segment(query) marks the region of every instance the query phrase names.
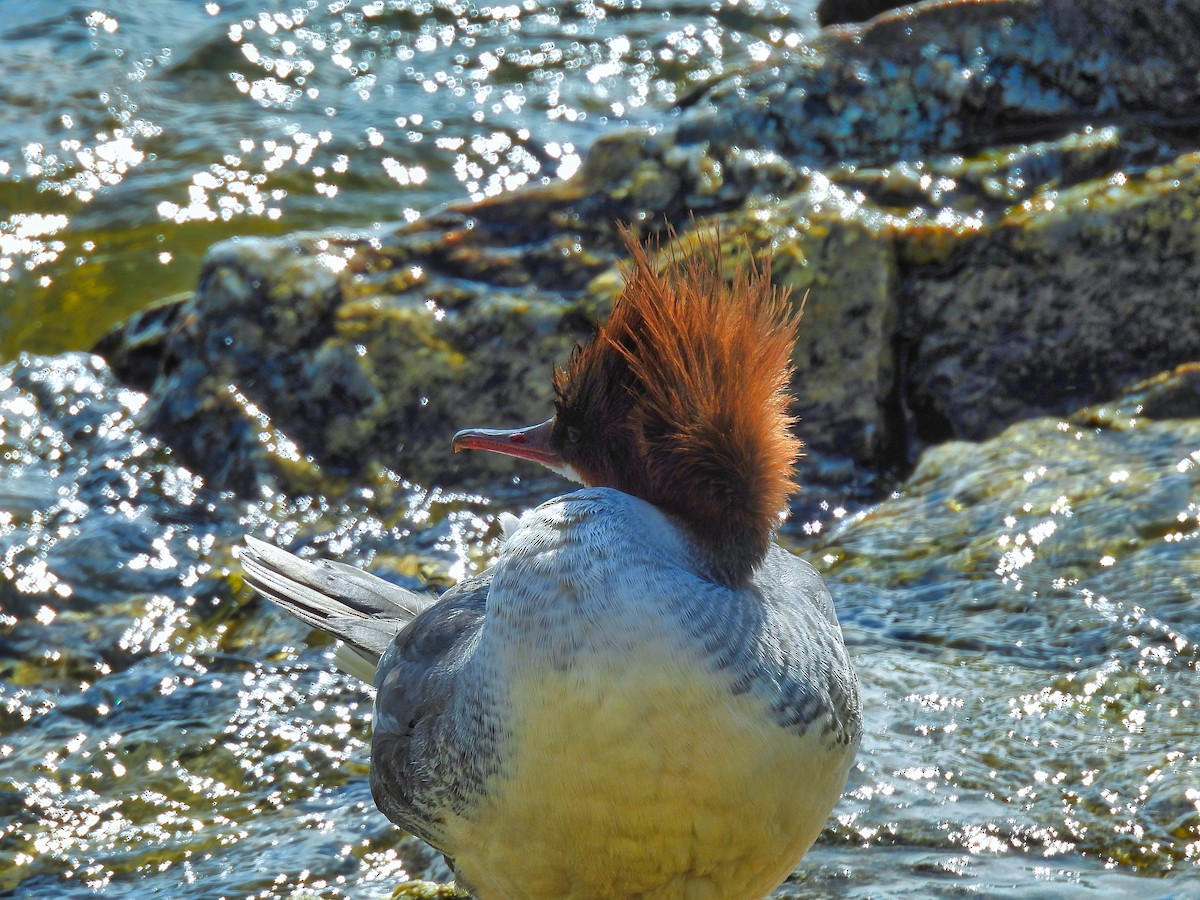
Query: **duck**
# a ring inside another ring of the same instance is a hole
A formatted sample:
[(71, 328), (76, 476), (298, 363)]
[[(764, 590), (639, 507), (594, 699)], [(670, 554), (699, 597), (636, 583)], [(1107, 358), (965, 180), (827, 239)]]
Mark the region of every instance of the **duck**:
[(452, 448), (498, 453), (539, 464), (581, 485), (509, 521), (494, 564), (436, 597), (413, 592), (341, 563), (303, 558), (248, 535), (241, 559), (247, 582), (307, 624), (339, 637), (338, 665), (376, 687), (369, 781), (383, 815), (445, 854), (458, 887), (479, 900), (755, 900), (782, 884), (816, 841), (844, 788), (861, 740), (863, 724), (857, 679), (829, 592), (814, 566), (776, 544), (801, 453), (789, 393), (800, 313), (770, 278), (769, 262), (736, 264), (728, 278), (719, 234), (655, 253), (625, 229), (624, 285), (606, 322), (553, 373), (554, 415), (542, 424), (511, 429), (473, 428), (456, 433)]

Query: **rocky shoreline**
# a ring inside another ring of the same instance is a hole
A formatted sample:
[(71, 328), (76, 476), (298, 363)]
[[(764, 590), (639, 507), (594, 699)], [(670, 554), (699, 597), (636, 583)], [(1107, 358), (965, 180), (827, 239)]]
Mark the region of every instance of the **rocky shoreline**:
[[(242, 869), (257, 874), (284, 833), (304, 847), (304, 867), (438, 874), (437, 863), (386, 826), (362, 793), (367, 704), (359, 687), (336, 677), (307, 629), (258, 603), (242, 585), (233, 549), (245, 531), (353, 562), (410, 585), (435, 589), (488, 562), (498, 536), (495, 514), (564, 488), (504, 462), (452, 457), (448, 437), (461, 426), (529, 424), (550, 415), (549, 368), (604, 317), (620, 285), (620, 221), (651, 242), (681, 232), (662, 252), (689, 253), (698, 232), (718, 229), (729, 259), (754, 253), (805, 308), (793, 387), (808, 455), (784, 543), (807, 554), (828, 578), (863, 680), (870, 729), (850, 793), (785, 897), (825, 896), (853, 885), (886, 897), (900, 871), (935, 897), (974, 887), (991, 896), (1029, 896), (1011, 886), (1038, 881), (1059, 896), (1093, 896), (1118, 889), (1183, 890), (1200, 862), (1196, 693), (1200, 567), (1200, 144), (1200, 0), (1131, 5), (1109, 0), (950, 0), (839, 27), (687, 98), (669, 128), (602, 138), (572, 182), (432, 212), (415, 224), (371, 232), (238, 240), (213, 247), (191, 296), (145, 311), (104, 338), (93, 355), (26, 356), (0, 371), (0, 749), (13, 776), (1, 792), (0, 890), (63, 886), (63, 873), (99, 865), (116, 884), (174, 865), (228, 877), (211, 848), (236, 846)], [(321, 811), (332, 838), (283, 818), (296, 807)], [(151, 746), (174, 755), (166, 770), (146, 768)]]
[(616, 134), (597, 143), (573, 182), (445, 210), (410, 226), (370, 235), (309, 235), (228, 242), (213, 248), (191, 299), (142, 315), (100, 343), (118, 377), (151, 393), (146, 422), (216, 483), (245, 491), (270, 469), (243, 395), (314, 458), (342, 473), (388, 464), (419, 480), (462, 477), (457, 462), (445, 456), (445, 437), (462, 424), (535, 422), (550, 410), (546, 371), (603, 318), (619, 284), (616, 222), (627, 221), (649, 241), (670, 224), (685, 234), (676, 252), (688, 252), (689, 230), (721, 229), (730, 255), (770, 257), (776, 279), (807, 301), (795, 386), (810, 458), (808, 478), (833, 483), (855, 467), (904, 474), (926, 447), (951, 438), (982, 439), (1025, 417), (1069, 412), (1200, 355), (1200, 321), (1193, 313), (1199, 277), (1200, 156), (1185, 135), (1200, 118), (1200, 64), (1189, 48), (1200, 45), (1200, 6), (1181, 2), (1152, 17), (1115, 2), (964, 2), (953, 0), (826, 32), (790, 57), (723, 81), (688, 102), (671, 130)]

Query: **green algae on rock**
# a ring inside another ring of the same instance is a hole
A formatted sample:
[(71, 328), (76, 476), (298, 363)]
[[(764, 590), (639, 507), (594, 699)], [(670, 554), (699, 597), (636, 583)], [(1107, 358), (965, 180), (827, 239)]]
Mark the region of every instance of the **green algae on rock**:
[(392, 892), (390, 900), (437, 900), (437, 898), (457, 898), (457, 900), (469, 900), (470, 895), (460, 891), (451, 886), (427, 882), (409, 882), (399, 886)]
[[(861, 761), (860, 781), (835, 831), (849, 847), (874, 834), (904, 847), (927, 847), (929, 871), (995, 892), (1006, 854), (1028, 854), (1015, 883), (1029, 881), (1035, 856), (1087, 880), (1108, 867), (1190, 879), (1200, 848), (1200, 808), (1194, 790), (1200, 767), (1195, 687), (1200, 670), (1200, 633), (1195, 614), (1200, 578), (1200, 419), (1139, 419), (1111, 428), (1052, 418), (1024, 421), (983, 443), (949, 442), (927, 452), (898, 495), (847, 525), (824, 547), (824, 575), (838, 599), (849, 641), (854, 641), (874, 724)], [(898, 775), (888, 768), (898, 756), (911, 761)], [(930, 816), (940, 821), (934, 836), (927, 827)], [(1158, 890), (1123, 883), (1135, 893)]]
[[(597, 141), (573, 182), (438, 212), (415, 225), (372, 233), (231, 242), (213, 249), (194, 296), (115, 333), (102, 347), (116, 369), (152, 392), (147, 421), (214, 483), (250, 492), (269, 462), (246, 419), (246, 401), (295, 441), (299, 458), (347, 474), (371, 465), (395, 465), (411, 478), (459, 477), (444, 451), (446, 436), (470, 422), (528, 422), (550, 413), (547, 371), (606, 314), (616, 288), (617, 219), (649, 236), (697, 211), (699, 228), (719, 221), (725, 234), (776, 260), (776, 278), (808, 296), (795, 384), (809, 455), (805, 477), (838, 480), (856, 463), (904, 471), (926, 446), (946, 438), (986, 436), (1027, 415), (1060, 414), (1200, 355), (1200, 336), (1189, 310), (1200, 275), (1194, 252), (1199, 160), (1178, 149), (1196, 112), (1197, 61), (1183, 39), (1200, 19), (1200, 3), (1184, 0), (1149, 18), (1108, 0), (1077, 4), (992, 1), (929, 4), (825, 35), (753, 72), (728, 77), (690, 100), (674, 130), (622, 133)], [(486, 462), (494, 476), (516, 471), (502, 461)]]
[(1188, 363), (1129, 387), (1119, 396), (1107, 402), (1077, 411), (1071, 419), (1078, 424), (1118, 429), (1136, 426), (1143, 419), (1185, 419), (1200, 418), (1200, 363)]

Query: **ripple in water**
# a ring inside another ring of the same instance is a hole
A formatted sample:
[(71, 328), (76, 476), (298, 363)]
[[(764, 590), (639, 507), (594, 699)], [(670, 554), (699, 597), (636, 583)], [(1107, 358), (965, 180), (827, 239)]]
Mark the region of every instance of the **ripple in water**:
[(812, 18), (783, 4), (755, 2), (663, 8), (636, 0), (475, 4), (449, 0), (176, 3), (154, 0), (113, 9), (70, 12), (29, 0), (7, 4), (0, 37), (6, 51), (6, 88), (12, 101), (0, 110), (0, 195), (10, 212), (0, 219), (0, 282), (14, 297), (0, 312), (0, 361), (26, 350), (85, 349), (109, 326), (155, 299), (192, 288), (200, 257), (212, 242), (230, 235), (416, 220), (428, 209), (452, 200), (479, 199), (572, 175), (595, 136), (623, 125), (657, 127), (688, 88), (780, 48), (795, 47)]

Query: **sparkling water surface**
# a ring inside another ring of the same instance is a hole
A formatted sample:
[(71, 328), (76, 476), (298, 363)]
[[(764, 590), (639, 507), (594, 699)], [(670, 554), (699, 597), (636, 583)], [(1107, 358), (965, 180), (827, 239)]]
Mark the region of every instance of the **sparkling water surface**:
[[(330, 643), (244, 589), (232, 549), (247, 530), (314, 553), (359, 563), (410, 587), (436, 589), (488, 564), (498, 545), (497, 513), (536, 503), (564, 485), (531, 479), (471, 493), (412, 483), (390, 470), (320, 492), (235, 497), (213, 491), (136, 421), (146, 396), (116, 384), (100, 359), (82, 353), (108, 326), (149, 302), (192, 287), (203, 250), (225, 236), (415, 220), (437, 205), (569, 176), (595, 137), (629, 124), (655, 128), (670, 120), (673, 100), (700, 83), (771, 53), (789, 53), (813, 27), (808, 8), (783, 4), (303, 2), (147, 2), (106, 5), (9, 1), (0, 6), (5, 78), (0, 120), (0, 358), (15, 360), (0, 371), (0, 894), (24, 897), (384, 897), (405, 877), (446, 877), (438, 855), (394, 829), (373, 807), (366, 779), (372, 698), (362, 685), (332, 669)], [(788, 524), (781, 537), (825, 571), (861, 675), (869, 730), (849, 788), (822, 840), (779, 897), (1200, 897), (1200, 615), (1200, 431), (1194, 423), (1136, 421), (1127, 427), (1102, 430), (1046, 420), (1017, 425), (995, 443), (946, 445), (926, 455), (905, 492), (866, 511), (808, 502), (821, 516)]]
[(815, 27), (808, 7), (763, 0), (714, 5), (645, 2), (483, 3), (437, 0), (254, 2), (250, 0), (139, 0), (105, 6), (8, 0), (0, 26), (6, 98), (0, 106), (0, 290), (0, 360), (24, 351), (86, 349), (106, 329), (146, 303), (192, 288), (199, 260), (210, 244), (226, 236), (413, 220), (445, 201), (482, 198), (571, 175), (595, 136), (626, 125), (661, 126), (678, 95), (733, 68), (765, 57), (773, 46), (787, 50)]

